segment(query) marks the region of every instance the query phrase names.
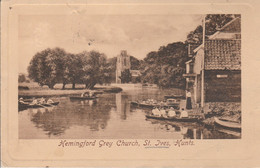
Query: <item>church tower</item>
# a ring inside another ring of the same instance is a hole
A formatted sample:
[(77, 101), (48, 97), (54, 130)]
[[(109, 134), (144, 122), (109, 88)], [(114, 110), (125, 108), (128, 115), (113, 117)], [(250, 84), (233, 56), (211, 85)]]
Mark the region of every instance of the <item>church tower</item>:
[(126, 70), (127, 69), (131, 70), (130, 69), (131, 66), (130, 61), (130, 57), (131, 56), (127, 55), (127, 51), (126, 50), (122, 50), (120, 54), (120, 55), (117, 56), (116, 71), (116, 83), (121, 83), (121, 79), (120, 79), (122, 71)]

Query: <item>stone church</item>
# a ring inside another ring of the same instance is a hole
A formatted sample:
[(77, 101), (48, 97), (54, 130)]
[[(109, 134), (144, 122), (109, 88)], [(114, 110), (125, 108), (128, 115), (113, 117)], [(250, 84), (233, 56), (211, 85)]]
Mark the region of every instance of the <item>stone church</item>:
[(130, 56), (128, 55), (126, 50), (122, 50), (120, 54), (117, 56), (116, 71), (116, 83), (120, 83), (119, 84), (121, 83), (121, 79), (120, 79), (122, 71), (125, 71), (123, 70), (129, 69), (130, 71), (131, 65), (130, 60)]

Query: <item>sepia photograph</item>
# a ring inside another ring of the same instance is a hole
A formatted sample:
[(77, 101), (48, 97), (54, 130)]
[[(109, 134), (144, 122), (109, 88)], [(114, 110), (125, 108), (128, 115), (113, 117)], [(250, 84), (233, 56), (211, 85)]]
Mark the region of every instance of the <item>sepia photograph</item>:
[(2, 0), (1, 5), (1, 166), (7, 167), (129, 167), (256, 167), (260, 164), (259, 153), (260, 149), (259, 100), (260, 87), (258, 87), (259, 65), (260, 61), (258, 40), (259, 32), (260, 3), (256, 0), (249, 1), (239, 0), (184, 0), (152, 0), (148, 2), (141, 0), (122, 1), (114, 0), (105, 1), (85, 0), (66, 1), (62, 0), (18, 0)]
[(211, 14), (137, 15), (83, 15), (18, 15), (18, 22), (18, 82), (18, 139), (150, 139), (241, 139), (242, 124), (241, 95), (241, 36), (241, 14), (234, 13), (220, 14)]

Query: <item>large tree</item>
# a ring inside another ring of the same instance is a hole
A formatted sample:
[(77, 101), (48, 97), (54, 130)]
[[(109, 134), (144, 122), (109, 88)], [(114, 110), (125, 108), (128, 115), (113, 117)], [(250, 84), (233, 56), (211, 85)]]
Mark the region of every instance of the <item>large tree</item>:
[(29, 78), (34, 80), (35, 82), (39, 83), (40, 86), (46, 85), (50, 88), (53, 88), (55, 84), (61, 81), (63, 77), (64, 67), (63, 69), (64, 58), (66, 54), (64, 50), (59, 48), (51, 49), (48, 48), (40, 52), (36, 53), (30, 62), (30, 64), (28, 68)]
[(144, 65), (142, 69), (142, 82), (145, 83), (153, 83), (165, 88), (170, 87), (184, 87), (185, 81), (184, 77), (183, 79), (183, 74), (185, 70), (185, 63), (188, 59), (187, 52), (187, 45), (181, 42), (175, 42), (177, 43), (173, 43), (166, 45), (168, 46), (161, 46), (158, 51), (153, 51), (147, 54), (147, 55), (144, 60)]
[(82, 83), (84, 83), (88, 89), (93, 89), (96, 84), (102, 84), (106, 81), (105, 80), (109, 75), (106, 68), (107, 68), (106, 57), (103, 53), (100, 53), (96, 51), (92, 51), (88, 52), (85, 51), (79, 54), (80, 58), (81, 56), (82, 62), (83, 75), (81, 79)]

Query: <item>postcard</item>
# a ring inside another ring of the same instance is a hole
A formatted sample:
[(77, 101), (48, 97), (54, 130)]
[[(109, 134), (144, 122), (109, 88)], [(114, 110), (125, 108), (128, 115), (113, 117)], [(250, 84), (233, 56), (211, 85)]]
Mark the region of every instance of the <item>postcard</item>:
[(143, 167), (184, 166), (189, 167), (208, 166), (259, 166), (259, 104), (258, 99), (259, 88), (257, 84), (259, 65), (258, 35), (257, 30), (259, 13), (257, 9), (260, 5), (257, 1), (159, 1), (125, 1), (29, 1), (25, 0), (19, 1), (12, 0), (1, 2), (1, 115), (1, 138), (2, 166), (7, 167), (43, 166), (54, 167), (72, 166), (111, 167), (139, 166)]

